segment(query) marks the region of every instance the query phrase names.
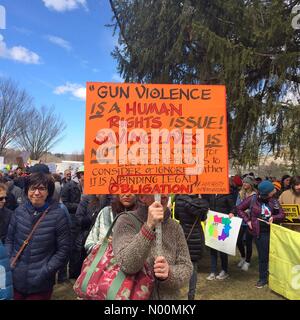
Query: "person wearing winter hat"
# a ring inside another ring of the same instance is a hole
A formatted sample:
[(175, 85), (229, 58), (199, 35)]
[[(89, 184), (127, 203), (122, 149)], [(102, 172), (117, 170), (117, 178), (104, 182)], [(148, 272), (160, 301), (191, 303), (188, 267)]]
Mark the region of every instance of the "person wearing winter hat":
[[(254, 200), (252, 196), (244, 200), (241, 204), (237, 206), (237, 213), (248, 225), (249, 230), (254, 237), (258, 253), (259, 265), (259, 279), (256, 285), (257, 288), (261, 288), (268, 284), (269, 245), (270, 239), (270, 223), (278, 223), (284, 220), (285, 215), (277, 199), (273, 197), (276, 191), (274, 186), (271, 181), (265, 180), (258, 185), (258, 195)], [(246, 211), (250, 209), (250, 213)]]
[(232, 195), (234, 203), (236, 202), (238, 195), (239, 191), (243, 184), (241, 177), (237, 175), (233, 176), (231, 176), (229, 181), (230, 183), (230, 194)]
[(273, 184), (275, 188), (276, 192), (274, 195), (274, 198), (278, 199), (281, 193), (281, 183), (278, 181), (274, 181)]
[(50, 171), (48, 166), (44, 164), (40, 163), (39, 163), (29, 168), (29, 173), (31, 173), (31, 174), (40, 172), (46, 174), (50, 174)]
[[(250, 261), (252, 256), (252, 243), (253, 237), (251, 233), (249, 232), (247, 223), (243, 220), (238, 237), (237, 246), (241, 255), (241, 259), (237, 266), (244, 271), (248, 271), (250, 265)], [(240, 190), (236, 203), (236, 207), (249, 197), (256, 198), (255, 179), (251, 176), (246, 176), (243, 180), (243, 185), (241, 191)], [(244, 244), (244, 238), (247, 239)], [(249, 208), (247, 212), (249, 215)]]

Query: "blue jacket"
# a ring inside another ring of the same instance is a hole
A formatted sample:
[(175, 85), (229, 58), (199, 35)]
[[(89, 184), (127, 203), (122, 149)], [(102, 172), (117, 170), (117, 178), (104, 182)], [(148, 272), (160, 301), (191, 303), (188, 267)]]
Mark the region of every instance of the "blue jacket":
[[(13, 278), (14, 288), (19, 292), (23, 294), (29, 294), (46, 292), (51, 290), (55, 283), (55, 273), (68, 261), (71, 245), (70, 226), (66, 215), (56, 202), (50, 202), (50, 209), (35, 231), (29, 243), (19, 258), (13, 271)], [(33, 208), (29, 201), (16, 209), (14, 214), (11, 219), (6, 240), (6, 244), (10, 258), (15, 257), (21, 246), (28, 236), (36, 222), (42, 214), (41, 210)]]
[(6, 249), (0, 240), (0, 300), (12, 300), (13, 298), (12, 273), (11, 275), (11, 273), (9, 260)]

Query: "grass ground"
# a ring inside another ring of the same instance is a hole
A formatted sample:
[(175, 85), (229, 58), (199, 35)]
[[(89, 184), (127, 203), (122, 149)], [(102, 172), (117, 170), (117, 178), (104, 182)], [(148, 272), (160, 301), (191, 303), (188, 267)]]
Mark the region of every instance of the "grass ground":
[[(276, 294), (267, 287), (260, 289), (258, 289), (254, 286), (258, 279), (258, 260), (256, 251), (254, 247), (252, 261), (248, 272), (241, 271), (237, 266), (239, 259), (238, 252), (236, 257), (229, 256), (229, 271), (230, 277), (223, 281), (213, 280), (215, 281), (207, 281), (206, 277), (209, 273), (210, 262), (209, 251), (206, 251), (200, 265), (198, 272), (198, 278), (196, 296), (196, 300), (283, 300), (284, 298)], [(75, 300), (76, 297), (72, 288), (75, 280), (72, 280), (55, 286), (52, 298), (54, 300)], [(185, 300), (187, 296), (187, 287), (181, 290), (180, 298)]]

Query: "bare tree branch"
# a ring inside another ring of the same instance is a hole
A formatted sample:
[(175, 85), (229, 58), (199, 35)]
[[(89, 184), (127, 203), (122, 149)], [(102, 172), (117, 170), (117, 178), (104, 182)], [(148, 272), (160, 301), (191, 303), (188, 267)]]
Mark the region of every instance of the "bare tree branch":
[(16, 145), (27, 151), (29, 151), (31, 159), (38, 160), (44, 153), (49, 151), (57, 142), (61, 140), (62, 136), (61, 135), (66, 127), (65, 123), (56, 115), (52, 112), (53, 108), (42, 107), (41, 110), (34, 110), (29, 121), (28, 120), (27, 126), (23, 128), (21, 135), (16, 139)]
[(27, 124), (27, 121), (33, 109), (32, 104), (32, 98), (23, 90), (19, 89), (16, 83), (9, 79), (1, 79), (0, 82), (0, 154), (4, 154), (4, 149), (8, 147), (12, 142), (14, 140), (19, 136), (21, 132)]

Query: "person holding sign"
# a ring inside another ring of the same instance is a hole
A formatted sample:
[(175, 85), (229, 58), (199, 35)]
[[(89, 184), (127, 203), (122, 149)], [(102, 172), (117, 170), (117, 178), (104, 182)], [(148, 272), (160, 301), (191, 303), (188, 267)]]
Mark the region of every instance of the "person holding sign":
[[(190, 257), (186, 241), (182, 228), (178, 223), (171, 219), (171, 214), (168, 208), (168, 196), (162, 194), (161, 203), (154, 201), (154, 195), (138, 195), (138, 208), (134, 213), (137, 218), (142, 224), (140, 231), (138, 233), (131, 219), (126, 215), (122, 215), (116, 223), (112, 241), (113, 247), (113, 251), (117, 260), (121, 265), (124, 272), (128, 274), (134, 274), (141, 270), (146, 262), (151, 267), (156, 279), (155, 286), (150, 299), (156, 300), (177, 299), (177, 294), (181, 288), (188, 284), (192, 274), (193, 266)], [(155, 227), (162, 222), (162, 256), (157, 256), (156, 252), (155, 233)]]
[[(257, 288), (261, 288), (268, 284), (268, 273), (269, 253), (270, 231), (270, 224), (274, 222), (279, 222), (284, 221), (285, 215), (278, 201), (272, 196), (276, 193), (275, 188), (271, 181), (265, 180), (258, 185), (258, 195), (254, 202), (251, 196), (244, 200), (241, 204), (237, 206), (237, 210), (238, 214), (248, 225), (249, 230), (254, 236), (258, 253), (259, 263), (259, 279), (256, 285)], [(247, 210), (251, 210), (248, 215)]]
[[(210, 281), (215, 279), (220, 280), (224, 280), (229, 277), (228, 270), (228, 256), (226, 253), (210, 248), (211, 262), (211, 272), (206, 279)], [(229, 215), (229, 219), (233, 217), (234, 201), (232, 194), (213, 194), (209, 195), (205, 195), (201, 196), (208, 201), (210, 210)], [(217, 276), (217, 268), (218, 252), (221, 260), (221, 271)]]
[(300, 176), (296, 176), (291, 179), (291, 188), (283, 192), (279, 198), (280, 205), (281, 204), (290, 204), (288, 205), (295, 204), (299, 204), (300, 206)]
[(209, 208), (207, 200), (202, 199), (197, 195), (175, 195), (175, 219), (179, 220), (185, 234), (191, 258), (193, 265), (193, 274), (190, 280), (188, 296), (188, 300), (194, 300), (195, 296), (196, 289), (198, 268), (198, 264), (202, 256), (205, 242), (203, 229), (200, 221), (205, 221), (207, 218), (207, 213)]

